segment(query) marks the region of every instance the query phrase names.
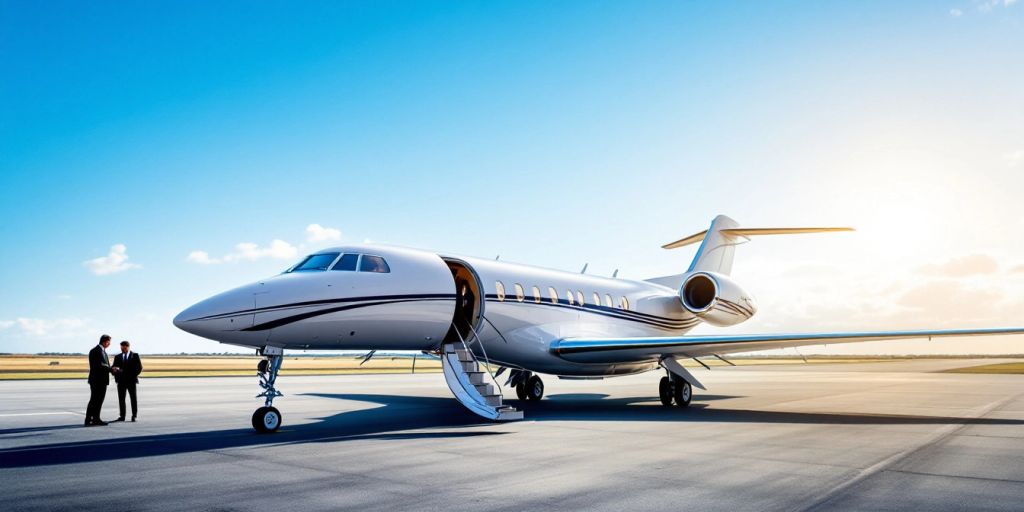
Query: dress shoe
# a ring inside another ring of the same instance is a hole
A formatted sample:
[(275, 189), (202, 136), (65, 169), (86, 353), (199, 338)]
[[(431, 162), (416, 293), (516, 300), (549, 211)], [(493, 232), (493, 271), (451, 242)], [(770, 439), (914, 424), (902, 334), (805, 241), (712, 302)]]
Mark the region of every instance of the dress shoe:
[(84, 422), (84, 426), (89, 427), (87, 426), (91, 426), (92, 422), (91, 418), (86, 418)]
[(136, 422), (136, 418), (134, 415), (131, 419), (131, 422)]
[(123, 416), (119, 417), (114, 421), (119, 422), (123, 422), (125, 421), (125, 417)]
[(104, 421), (100, 419), (96, 419), (93, 423), (94, 426), (105, 426), (109, 424), (109, 423)]

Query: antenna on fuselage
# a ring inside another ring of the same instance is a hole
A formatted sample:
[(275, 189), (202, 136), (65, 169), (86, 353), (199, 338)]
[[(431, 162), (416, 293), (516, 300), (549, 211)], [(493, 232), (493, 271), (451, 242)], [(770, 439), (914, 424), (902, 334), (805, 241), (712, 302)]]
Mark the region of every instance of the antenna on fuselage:
[(500, 254), (498, 254), (497, 256), (496, 254), (495, 261), (498, 261), (500, 258)]
[(615, 271), (613, 273), (612, 278), (617, 278), (617, 276), (619, 269), (615, 269)]
[(371, 350), (370, 352), (365, 355), (359, 364), (361, 366), (372, 358), (375, 354), (376, 350)]
[(582, 269), (580, 273), (584, 275), (588, 267), (589, 263), (585, 263), (585, 264)]

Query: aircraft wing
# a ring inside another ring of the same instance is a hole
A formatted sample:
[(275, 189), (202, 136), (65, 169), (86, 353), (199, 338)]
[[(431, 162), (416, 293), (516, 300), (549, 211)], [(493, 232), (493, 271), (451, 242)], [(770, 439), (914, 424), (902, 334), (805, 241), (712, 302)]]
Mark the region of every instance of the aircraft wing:
[(807, 333), (744, 335), (702, 335), (671, 337), (601, 338), (565, 338), (552, 342), (551, 351), (567, 360), (584, 363), (607, 363), (641, 361), (665, 356), (694, 357), (814, 345), (920, 338), (934, 338), (1024, 334), (1024, 327), (1008, 328), (857, 332)]

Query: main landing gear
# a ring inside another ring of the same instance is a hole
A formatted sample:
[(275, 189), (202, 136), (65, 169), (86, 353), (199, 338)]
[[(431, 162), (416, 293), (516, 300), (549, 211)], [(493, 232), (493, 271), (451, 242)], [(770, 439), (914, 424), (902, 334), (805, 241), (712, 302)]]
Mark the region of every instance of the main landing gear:
[(516, 371), (524, 373), (510, 377), (510, 380), (515, 379), (516, 381), (515, 388), (517, 397), (521, 400), (538, 401), (542, 399), (544, 392), (544, 384), (540, 377), (529, 372), (521, 370)]
[(272, 406), (274, 398), (284, 395), (274, 387), (283, 358), (283, 349), (269, 346), (261, 350), (265, 358), (259, 362), (257, 369), (260, 386), (264, 391), (255, 397), (260, 398), (265, 398), (265, 405), (257, 409), (252, 416), (252, 424), (255, 430), (260, 433), (270, 433), (275, 432), (280, 428), (282, 421), (281, 413), (276, 408)]
[(667, 406), (676, 405), (680, 407), (685, 407), (690, 404), (692, 397), (692, 387), (689, 382), (671, 374), (668, 376), (662, 377), (659, 384), (659, 394), (662, 405)]

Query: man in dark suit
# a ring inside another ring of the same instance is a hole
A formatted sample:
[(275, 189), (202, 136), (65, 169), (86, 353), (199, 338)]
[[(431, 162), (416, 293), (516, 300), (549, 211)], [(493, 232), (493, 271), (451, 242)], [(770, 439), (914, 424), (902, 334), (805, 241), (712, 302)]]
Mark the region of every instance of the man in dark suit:
[(109, 377), (112, 372), (108, 356), (105, 349), (109, 346), (111, 337), (105, 334), (100, 337), (99, 344), (89, 352), (89, 372), (88, 381), (91, 391), (85, 419), (85, 426), (95, 426), (108, 425), (99, 417), (109, 382)]
[(114, 357), (113, 370), (118, 392), (120, 416), (116, 421), (125, 421), (126, 411), (126, 393), (130, 395), (132, 412), (131, 422), (135, 422), (138, 410), (137, 391), (138, 376), (143, 369), (140, 356), (131, 350), (129, 341), (122, 341), (120, 345), (121, 353)]

